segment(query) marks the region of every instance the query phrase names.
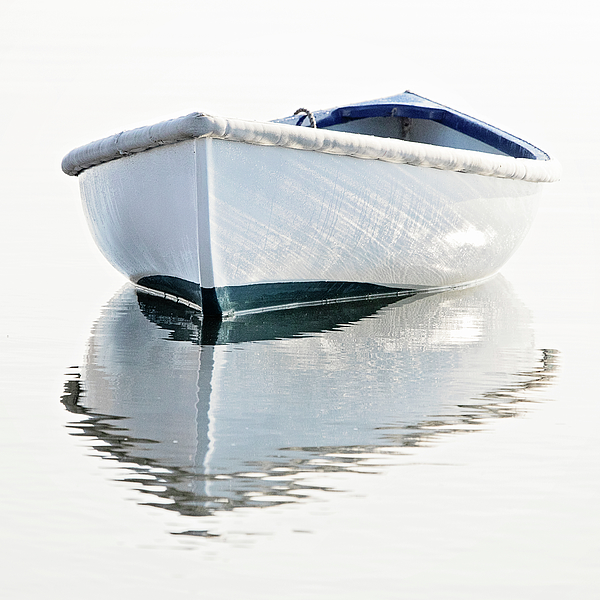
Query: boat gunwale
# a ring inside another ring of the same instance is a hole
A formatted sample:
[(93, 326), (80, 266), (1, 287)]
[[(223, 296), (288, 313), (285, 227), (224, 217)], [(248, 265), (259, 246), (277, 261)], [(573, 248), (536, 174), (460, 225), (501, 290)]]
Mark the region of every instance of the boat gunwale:
[(561, 171), (559, 163), (540, 151), (546, 158), (518, 158), (471, 150), (466, 150), (392, 138), (301, 126), (279, 122), (263, 122), (224, 118), (196, 112), (185, 116), (119, 133), (72, 150), (62, 161), (62, 169), (66, 174), (75, 176), (92, 167), (161, 146), (197, 138), (213, 138), (264, 146), (272, 146), (373, 160), (501, 178), (536, 182), (551, 182), (559, 180)]

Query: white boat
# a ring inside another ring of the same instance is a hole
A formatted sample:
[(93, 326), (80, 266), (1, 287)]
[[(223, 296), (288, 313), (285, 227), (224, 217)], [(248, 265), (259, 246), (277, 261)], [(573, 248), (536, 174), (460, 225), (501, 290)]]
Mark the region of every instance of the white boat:
[(73, 150), (63, 159), (62, 170), (79, 178), (84, 208), (94, 239), (107, 259), (141, 289), (201, 309), (206, 316), (374, 296), (393, 296), (419, 290), (437, 290), (477, 283), (495, 274), (521, 243), (534, 219), (542, 184), (558, 180), (560, 168), (544, 151), (499, 129), (407, 91), (397, 96), (312, 113), (301, 108), (301, 114), (272, 122), (241, 121), (198, 113), (118, 134)]

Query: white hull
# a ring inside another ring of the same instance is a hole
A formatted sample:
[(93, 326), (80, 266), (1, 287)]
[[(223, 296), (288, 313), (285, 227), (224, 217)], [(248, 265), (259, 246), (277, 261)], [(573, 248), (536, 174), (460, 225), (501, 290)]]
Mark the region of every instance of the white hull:
[(86, 215), (96, 242), (109, 261), (137, 285), (202, 308), (206, 315), (419, 290), (447, 288), (475, 283), (495, 274), (521, 243), (532, 222), (542, 184), (558, 179), (559, 166), (539, 149), (493, 127), (408, 92), (395, 97), (321, 112), (311, 120), (321, 128), (306, 127), (294, 117), (271, 123), (240, 121), (197, 113), (112, 136), (71, 151), (62, 162), (65, 173), (79, 176)]
[(541, 184), (522, 181), (269, 146), (263, 146), (202, 137), (152, 149), (90, 168), (79, 176), (86, 215), (95, 240), (109, 261), (135, 283), (152, 276), (174, 277), (209, 289), (265, 283), (326, 281), (367, 283), (393, 288), (415, 289), (459, 286), (491, 276), (510, 258), (530, 228), (537, 206)]

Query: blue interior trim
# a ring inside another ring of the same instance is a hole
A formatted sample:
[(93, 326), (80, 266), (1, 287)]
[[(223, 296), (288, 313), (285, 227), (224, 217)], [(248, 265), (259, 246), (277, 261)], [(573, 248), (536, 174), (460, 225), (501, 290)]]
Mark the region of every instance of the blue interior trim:
[[(543, 151), (523, 140), (488, 124), (410, 92), (406, 92), (395, 96), (332, 109), (314, 112), (318, 129), (348, 122), (353, 120), (377, 117), (400, 117), (432, 120), (463, 134), (478, 140), (514, 158), (524, 158), (540, 160), (549, 160), (549, 156)], [(310, 126), (306, 114), (277, 120), (273, 122), (302, 126)]]

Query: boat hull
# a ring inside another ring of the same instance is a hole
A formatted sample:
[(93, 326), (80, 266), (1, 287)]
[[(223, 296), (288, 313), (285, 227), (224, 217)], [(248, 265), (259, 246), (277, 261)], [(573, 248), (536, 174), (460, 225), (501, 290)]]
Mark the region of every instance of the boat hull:
[(207, 315), (373, 295), (401, 294), (411, 290), (440, 289), (466, 285), (492, 276), (513, 254), (529, 230), (537, 208), (541, 183), (373, 160), (274, 146), (259, 145), (209, 137), (190, 139), (140, 152), (86, 169), (79, 177), (85, 212), (95, 241), (108, 260), (137, 285), (202, 307)]

